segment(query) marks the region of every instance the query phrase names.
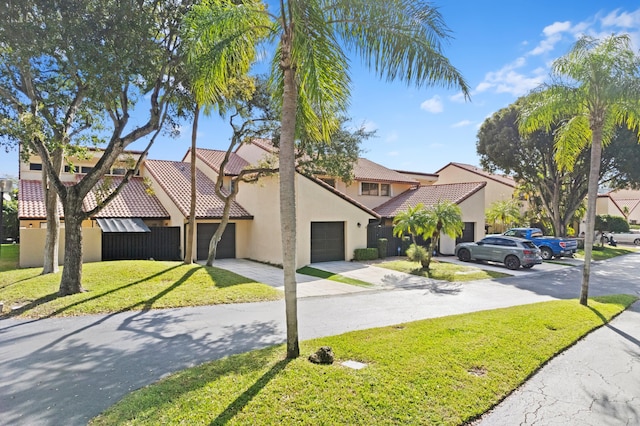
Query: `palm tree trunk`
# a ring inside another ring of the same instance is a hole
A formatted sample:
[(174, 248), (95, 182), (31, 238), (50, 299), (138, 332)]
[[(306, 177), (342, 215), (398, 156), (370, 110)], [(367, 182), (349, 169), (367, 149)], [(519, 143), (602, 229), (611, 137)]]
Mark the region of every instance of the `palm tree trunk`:
[(595, 227), (596, 207), (600, 167), (602, 151), (602, 127), (599, 126), (593, 129), (593, 135), (591, 149), (589, 178), (588, 187), (586, 221), (583, 275), (580, 298), (580, 304), (587, 306), (591, 261)]
[(191, 193), (189, 219), (187, 230), (187, 234), (185, 251), (184, 264), (191, 264), (193, 261), (193, 245), (196, 222), (196, 193), (197, 195), (196, 165), (197, 157), (196, 159), (197, 136), (198, 122), (200, 106), (196, 104), (192, 126), (191, 147), (191, 153), (190, 157), (191, 165)]
[(282, 49), (284, 81), (279, 158), (280, 192), (280, 210), (284, 279), (287, 334), (287, 358), (291, 359), (299, 357), (299, 352), (297, 311), (297, 286), (295, 274), (296, 260), (296, 206), (295, 183), (295, 139), (297, 100), (297, 85), (295, 81), (295, 73), (291, 66), (290, 59), (290, 39), (288, 43), (283, 40)]

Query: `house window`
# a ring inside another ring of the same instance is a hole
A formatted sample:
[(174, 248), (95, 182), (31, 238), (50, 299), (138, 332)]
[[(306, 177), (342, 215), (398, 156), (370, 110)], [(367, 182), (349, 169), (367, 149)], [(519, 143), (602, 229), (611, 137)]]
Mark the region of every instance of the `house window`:
[(81, 169), (81, 173), (86, 174), (90, 172), (93, 168), (94, 167), (82, 166)]
[(32, 171), (41, 171), (42, 169), (42, 164), (40, 163), (30, 163), (29, 168)]
[(112, 170), (112, 175), (125, 175), (126, 171), (126, 169), (122, 168), (115, 168), (113, 169)]
[(391, 194), (390, 188), (390, 184), (380, 184), (380, 195), (383, 196), (390, 196)]
[(379, 184), (375, 183), (362, 182), (361, 185), (361, 194), (364, 195), (369, 195), (378, 196), (379, 194), (379, 190), (378, 185)]

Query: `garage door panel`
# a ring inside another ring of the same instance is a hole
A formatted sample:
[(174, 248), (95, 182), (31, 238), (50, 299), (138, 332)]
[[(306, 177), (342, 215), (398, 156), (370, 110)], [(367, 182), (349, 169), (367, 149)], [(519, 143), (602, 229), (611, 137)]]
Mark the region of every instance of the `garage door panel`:
[[(206, 224), (197, 224), (197, 260), (205, 260), (208, 256), (209, 243), (219, 225), (219, 224), (204, 223)], [(221, 239), (218, 244), (217, 248), (216, 259), (231, 258), (236, 258), (235, 229), (235, 224), (231, 223), (226, 227)]]
[(311, 263), (339, 260), (345, 260), (344, 252), (345, 248), (344, 241), (344, 222), (311, 222)]

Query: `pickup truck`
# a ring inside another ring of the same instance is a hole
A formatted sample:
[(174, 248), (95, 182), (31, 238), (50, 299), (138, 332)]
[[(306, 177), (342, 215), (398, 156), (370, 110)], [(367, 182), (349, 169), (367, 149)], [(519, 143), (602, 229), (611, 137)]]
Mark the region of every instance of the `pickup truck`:
[(503, 233), (503, 235), (524, 238), (531, 241), (541, 249), (541, 256), (544, 260), (548, 260), (554, 257), (571, 256), (577, 251), (577, 241), (574, 239), (562, 238), (558, 237), (544, 236), (542, 230), (538, 228), (513, 228)]

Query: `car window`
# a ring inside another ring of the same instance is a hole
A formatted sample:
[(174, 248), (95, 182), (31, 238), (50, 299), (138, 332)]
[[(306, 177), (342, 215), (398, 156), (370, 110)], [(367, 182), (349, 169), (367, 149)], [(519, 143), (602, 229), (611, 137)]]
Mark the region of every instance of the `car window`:
[(536, 247), (534, 243), (530, 241), (522, 241), (521, 244), (526, 248), (528, 248), (535, 249)]
[(513, 247), (517, 247), (517, 245), (516, 241), (505, 239), (501, 239), (500, 241), (500, 245), (504, 246)]
[(518, 231), (513, 230), (509, 230), (504, 233), (505, 236), (517, 236), (516, 233)]
[(482, 240), (481, 240), (483, 244), (488, 244), (495, 245), (497, 244), (496, 240), (498, 240), (497, 238), (493, 237), (487, 237)]

